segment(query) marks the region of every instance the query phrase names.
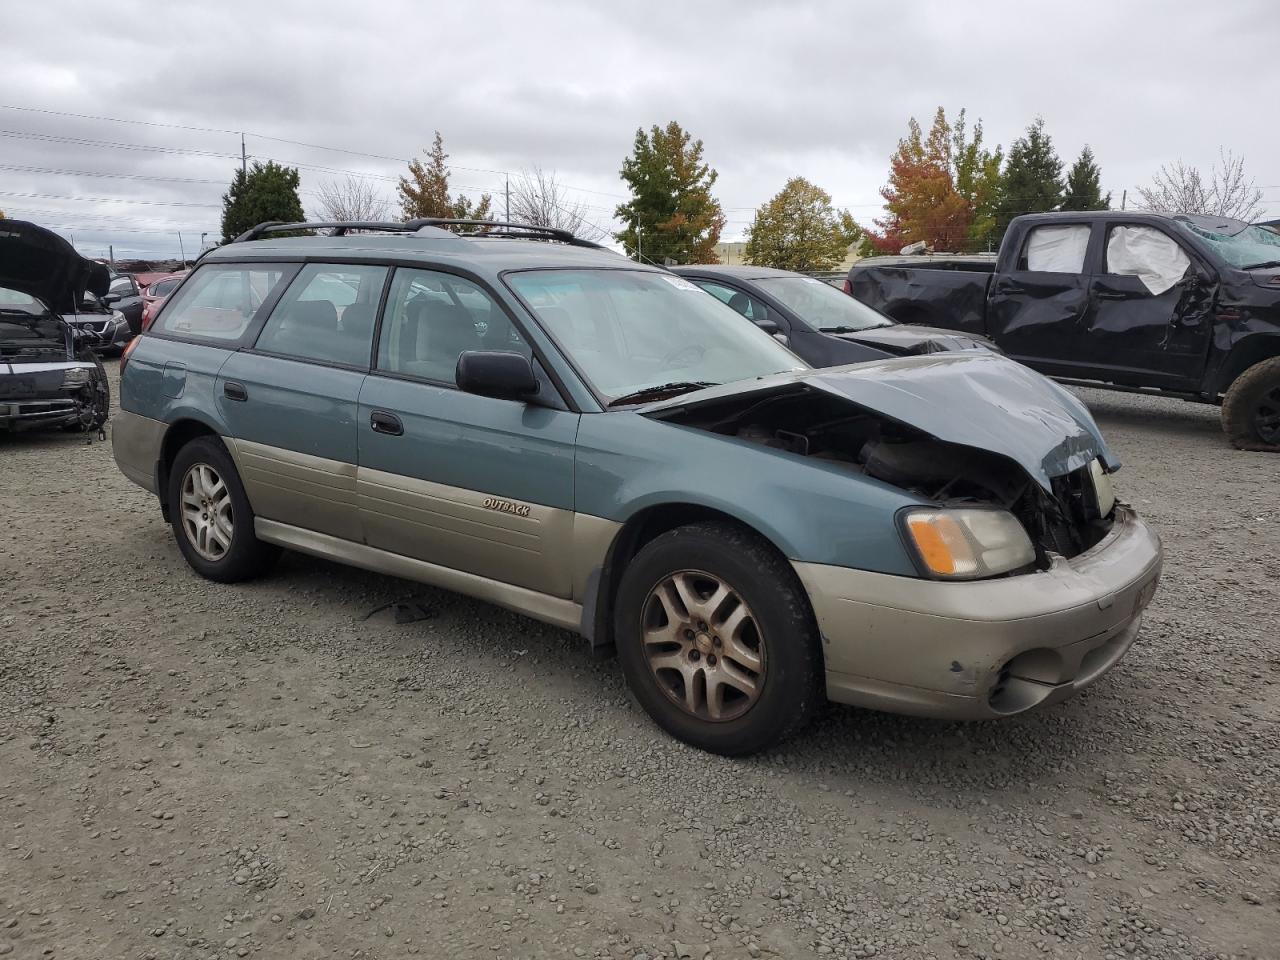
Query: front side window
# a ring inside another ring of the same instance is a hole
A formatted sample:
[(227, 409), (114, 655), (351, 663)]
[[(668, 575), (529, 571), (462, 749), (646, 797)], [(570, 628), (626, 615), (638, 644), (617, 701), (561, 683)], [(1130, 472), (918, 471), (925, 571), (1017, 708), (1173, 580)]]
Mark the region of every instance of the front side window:
[(388, 299), (378, 347), (377, 369), (449, 385), (456, 384), (456, 369), (459, 356), (465, 351), (489, 351), (512, 352), (531, 357), (531, 350), (502, 309), (484, 289), (466, 278), (435, 271), (401, 268), (396, 271)]
[(387, 272), (385, 266), (309, 264), (301, 270), (272, 312), (254, 345), (259, 351), (324, 363), (367, 368), (371, 351), (375, 316)]
[(719, 384), (804, 368), (805, 364), (777, 341), (684, 278), (648, 271), (578, 269), (513, 273), (506, 278), (606, 403), (668, 384)]
[(815, 328), (828, 333), (849, 333), (892, 325), (893, 321), (869, 306), (825, 282), (814, 278), (796, 276), (757, 279), (756, 283), (800, 318)]
[(754, 321), (766, 319), (767, 315), (767, 308), (744, 292), (716, 282), (700, 279), (693, 279), (694, 283), (748, 319)]
[(242, 336), (257, 311), (291, 268), (279, 264), (227, 265), (209, 264), (199, 268), (191, 279), (167, 306), (154, 327), (155, 332), (225, 341), (236, 341)]
[(166, 297), (171, 294), (181, 281), (181, 278), (171, 278), (164, 280), (158, 281), (149, 288), (147, 294), (153, 297)]
[(1191, 260), (1178, 244), (1162, 231), (1148, 226), (1115, 226), (1110, 229), (1106, 246), (1105, 272), (1114, 275), (1138, 277), (1152, 295), (1159, 295), (1174, 286), (1186, 274)]
[(1028, 234), (1020, 265), (1021, 269), (1029, 271), (1079, 274), (1083, 273), (1091, 228), (1088, 224), (1068, 224), (1070, 225), (1039, 226), (1032, 229)]

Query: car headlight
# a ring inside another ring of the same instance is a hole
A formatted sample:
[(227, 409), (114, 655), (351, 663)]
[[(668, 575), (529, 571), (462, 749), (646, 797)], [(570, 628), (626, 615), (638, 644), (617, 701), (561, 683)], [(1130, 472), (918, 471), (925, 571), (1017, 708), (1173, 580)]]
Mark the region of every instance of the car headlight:
[(86, 385), (91, 381), (90, 372), (87, 368), (79, 367), (65, 370), (62, 386), (63, 389), (76, 389)]
[(995, 576), (1027, 566), (1036, 560), (1035, 550), (1022, 524), (1008, 511), (992, 508), (910, 508), (899, 515), (905, 540), (912, 549), (922, 572), (939, 579), (969, 580)]
[(1109, 515), (1114, 507), (1116, 500), (1110, 476), (1106, 471), (1099, 458), (1095, 458), (1090, 465), (1090, 472), (1096, 497), (1099, 516), (1104, 518)]

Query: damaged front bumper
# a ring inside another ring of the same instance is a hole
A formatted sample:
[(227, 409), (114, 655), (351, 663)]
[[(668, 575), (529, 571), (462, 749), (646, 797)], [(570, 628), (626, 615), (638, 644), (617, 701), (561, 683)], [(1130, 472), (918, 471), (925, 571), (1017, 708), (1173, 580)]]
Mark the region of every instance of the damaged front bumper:
[(69, 425), (81, 421), (87, 405), (83, 393), (96, 374), (95, 364), (76, 360), (72, 362), (0, 363), (0, 430), (12, 430)]
[(1056, 556), (1046, 571), (982, 581), (942, 582), (886, 575), (834, 566), (796, 562), (792, 563), (811, 598), (823, 639), (828, 697), (832, 700), (892, 712), (950, 719), (992, 719), (1063, 701), (1102, 676), (1121, 659), (1138, 634), (1142, 614), (1154, 594), (1163, 563), (1159, 537), (1128, 508), (1117, 505), (1112, 530), (1091, 549), (1069, 560)]

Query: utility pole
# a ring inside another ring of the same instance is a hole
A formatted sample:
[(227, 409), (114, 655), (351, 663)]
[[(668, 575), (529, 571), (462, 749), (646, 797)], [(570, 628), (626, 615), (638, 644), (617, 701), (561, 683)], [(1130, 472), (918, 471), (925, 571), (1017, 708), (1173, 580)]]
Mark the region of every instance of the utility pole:
[(112, 269), (114, 270), (115, 265), (114, 262), (114, 255), (113, 244), (109, 246), (109, 262)]
[(1127, 196), (1127, 189), (1122, 191), (1122, 204), (1121, 209), (1122, 211), (1126, 210)]
[(505, 208), (504, 221), (510, 224), (510, 191), (509, 174), (505, 174)]
[(181, 232), (178, 232), (178, 236), (180, 247), (180, 255), (183, 266), (185, 266), (185, 254), (182, 240), (182, 236)]
[(642, 253), (641, 226), (637, 221), (636, 232), (636, 258), (637, 262), (642, 262)]
[(245, 136), (243, 132), (241, 134), (242, 162), (242, 175), (247, 177), (247, 156), (245, 142)]

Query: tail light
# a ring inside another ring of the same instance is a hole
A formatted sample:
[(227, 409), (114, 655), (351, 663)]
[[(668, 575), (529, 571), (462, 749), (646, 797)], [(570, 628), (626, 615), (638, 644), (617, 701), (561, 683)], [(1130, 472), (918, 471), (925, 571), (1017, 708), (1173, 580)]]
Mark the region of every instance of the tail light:
[(851, 281), (846, 277), (843, 283), (842, 288), (844, 293), (851, 296), (853, 295)]
[(125, 370), (129, 359), (132, 353), (140, 341), (141, 335), (133, 337), (126, 346), (121, 354), (119, 364), (119, 373), (122, 377)]

